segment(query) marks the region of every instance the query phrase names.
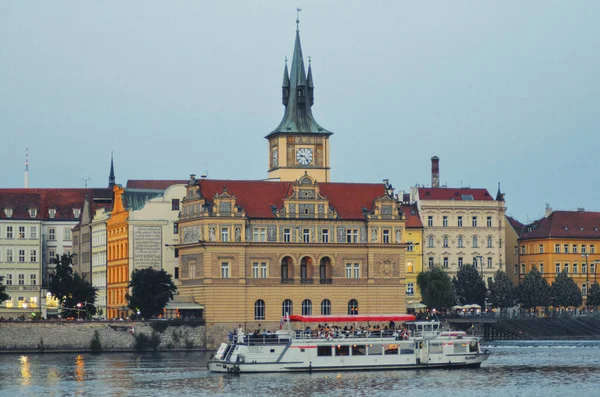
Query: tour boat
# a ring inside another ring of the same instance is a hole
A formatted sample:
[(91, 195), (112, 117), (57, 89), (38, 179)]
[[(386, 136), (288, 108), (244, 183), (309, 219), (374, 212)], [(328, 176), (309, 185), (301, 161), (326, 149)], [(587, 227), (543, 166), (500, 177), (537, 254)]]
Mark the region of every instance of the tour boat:
[[(272, 334), (246, 335), (243, 329), (238, 330), (236, 335), (231, 335), (229, 343), (222, 343), (214, 356), (208, 362), (208, 369), (213, 372), (236, 373), (378, 370), (479, 367), (490, 356), (490, 352), (481, 348), (478, 338), (461, 331), (442, 331), (439, 321), (417, 321), (413, 315), (374, 315), (318, 316), (289, 315), (282, 319), (282, 329)], [(319, 328), (313, 329), (307, 326), (303, 329), (295, 330), (290, 325), (295, 322), (315, 325), (320, 324)], [(356, 323), (386, 324), (382, 327), (357, 327)], [(352, 324), (351, 328), (338, 326), (344, 324)]]

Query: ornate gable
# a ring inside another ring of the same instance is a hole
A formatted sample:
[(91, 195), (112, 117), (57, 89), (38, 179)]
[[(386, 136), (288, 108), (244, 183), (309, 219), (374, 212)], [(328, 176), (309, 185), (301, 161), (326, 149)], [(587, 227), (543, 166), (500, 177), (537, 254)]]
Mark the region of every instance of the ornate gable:
[(320, 194), (320, 187), (316, 180), (310, 176), (305, 172), (304, 176), (297, 180), (292, 184), (287, 196), (281, 209), (274, 208), (274, 213), (276, 217), (323, 219), (337, 219), (338, 215), (334, 208), (330, 206), (329, 200)]

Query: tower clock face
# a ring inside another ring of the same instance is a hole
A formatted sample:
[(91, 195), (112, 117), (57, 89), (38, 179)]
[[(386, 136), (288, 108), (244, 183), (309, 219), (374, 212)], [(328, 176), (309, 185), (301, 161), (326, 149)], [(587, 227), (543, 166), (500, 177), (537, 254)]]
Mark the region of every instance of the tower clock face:
[(308, 165), (312, 163), (313, 159), (313, 154), (312, 149), (308, 148), (301, 148), (297, 150), (296, 157), (297, 163), (298, 163), (302, 165)]

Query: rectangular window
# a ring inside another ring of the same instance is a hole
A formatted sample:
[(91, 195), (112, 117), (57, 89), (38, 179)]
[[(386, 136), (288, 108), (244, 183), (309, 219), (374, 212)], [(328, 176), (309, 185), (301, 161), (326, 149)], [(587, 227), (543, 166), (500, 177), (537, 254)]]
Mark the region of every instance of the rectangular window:
[(13, 283), (13, 275), (11, 274), (7, 274), (5, 280), (4, 280), (6, 285), (12, 285)]
[(36, 274), (30, 274), (30, 285), (37, 285), (37, 279)]
[(579, 264), (575, 263), (573, 265), (573, 274), (577, 274), (578, 272), (578, 265)]
[[(71, 241), (72, 237), (71, 236), (71, 228), (67, 227), (65, 227), (64, 230), (64, 241)], [(87, 241), (89, 241), (89, 236), (88, 239)], [(85, 240), (84, 242), (86, 242)]]
[(463, 225), (463, 218), (462, 216), (458, 216), (457, 221), (457, 225), (458, 227), (462, 227)]
[(432, 269), (434, 266), (434, 257), (429, 257), (428, 260), (428, 265), (429, 269)]
[(172, 199), (172, 210), (179, 210), (180, 208), (180, 200), (178, 199)]
[(569, 265), (568, 263), (564, 263), (564, 270), (568, 275), (569, 271)]
[(25, 250), (23, 249), (18, 251), (18, 261), (21, 262), (25, 262)]
[(577, 244), (573, 244), (572, 247), (572, 253), (576, 254), (578, 250), (578, 246)]
[(19, 226), (18, 231), (19, 229), (18, 238), (21, 239), (25, 239), (25, 227), (23, 226)]
[(525, 253), (525, 245), (521, 245), (521, 254), (524, 255)]
[(582, 263), (581, 268), (581, 273), (583, 274), (587, 274), (587, 265), (584, 263)]
[(261, 278), (267, 278), (267, 264), (266, 262), (262, 262), (261, 265)]
[(543, 244), (539, 244), (539, 253), (542, 254), (544, 253), (544, 246)]
[(582, 295), (586, 296), (587, 294), (587, 286), (584, 282), (582, 285), (581, 283), (581, 287)]
[(352, 278), (352, 265), (351, 263), (347, 263), (346, 266), (346, 278), (348, 279)]
[(259, 263), (255, 262), (254, 264), (253, 262), (252, 275), (253, 273), (253, 278), (259, 278)]
[(526, 273), (526, 268), (525, 264), (521, 264), (521, 274), (525, 275)]
[(222, 227), (221, 230), (221, 241), (224, 242), (229, 242), (229, 231), (228, 227)]
[(324, 243), (329, 243), (329, 229), (322, 229), (321, 232), (321, 242)]
[(472, 219), (472, 227), (477, 227), (477, 216), (473, 216)]
[(463, 257), (458, 257), (458, 267), (461, 268), (463, 267)]
[(222, 262), (221, 265), (221, 278), (229, 278), (230, 276), (229, 262)]
[(303, 229), (303, 242), (305, 243), (309, 243), (310, 241), (310, 229)]
[(544, 264), (540, 264), (539, 266), (539, 270), (541, 274), (544, 274)]
[(556, 263), (555, 270), (556, 274), (559, 274), (560, 272), (560, 263)]
[(590, 253), (593, 254), (595, 253), (595, 245), (590, 245)]
[(348, 229), (346, 233), (347, 235), (347, 243), (357, 243), (358, 241), (358, 229)]
[(29, 238), (32, 239), (36, 239), (37, 237), (37, 227), (35, 226), (30, 226), (29, 231)]
[(448, 216), (443, 216), (443, 227), (447, 227), (448, 225)]
[(493, 268), (493, 259), (492, 257), (488, 257), (487, 260), (487, 267), (489, 268)]
[(433, 216), (428, 216), (428, 225), (429, 227), (433, 226)]
[(6, 229), (6, 238), (8, 239), (12, 239), (13, 237), (13, 226), (7, 226)]
[(491, 216), (487, 216), (487, 227), (492, 227), (492, 218)]
[(383, 243), (385, 244), (389, 244), (390, 242), (390, 230), (383, 230)]
[(13, 262), (13, 250), (7, 248), (6, 251), (6, 262)]
[(414, 283), (410, 282), (408, 284), (407, 282), (407, 287), (406, 294), (410, 296), (413, 296), (414, 294)]
[(564, 244), (564, 253), (569, 253), (569, 244)]
[(25, 275), (23, 274), (18, 274), (18, 285), (25, 285)]
[(56, 232), (54, 227), (52, 227), (48, 229), (48, 240), (51, 241), (55, 241), (56, 239)]
[(407, 248), (407, 252), (414, 252), (414, 244), (412, 242), (408, 242)]
[(595, 266), (596, 266), (595, 263), (591, 263), (593, 264), (590, 264), (590, 272), (591, 274), (595, 274), (595, 269), (596, 271)]
[(581, 253), (583, 254), (587, 253), (587, 246), (583, 244), (581, 246)]
[(174, 223), (173, 224), (173, 234), (178, 234), (179, 232), (178, 227), (178, 223), (176, 222)]
[(30, 252), (30, 262), (37, 262), (37, 250), (35, 249), (31, 249)]
[(358, 263), (354, 263), (353, 268), (353, 272), (355, 280), (356, 279), (360, 278), (360, 265)]
[(560, 253), (560, 244), (555, 244), (555, 251), (553, 252), (557, 253)]
[(444, 257), (443, 260), (443, 266), (444, 268), (448, 268), (449, 266), (449, 264), (448, 257)]
[(284, 231), (283, 238), (284, 242), (289, 243), (291, 239), (291, 230), (289, 228), (285, 228)]

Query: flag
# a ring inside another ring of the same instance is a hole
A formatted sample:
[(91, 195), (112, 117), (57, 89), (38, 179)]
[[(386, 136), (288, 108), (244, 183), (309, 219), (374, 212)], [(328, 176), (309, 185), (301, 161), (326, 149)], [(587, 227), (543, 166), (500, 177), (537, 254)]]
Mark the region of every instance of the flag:
[(283, 327), (284, 323), (284, 318), (283, 316), (280, 320), (280, 329), (279, 327), (280, 331)]

